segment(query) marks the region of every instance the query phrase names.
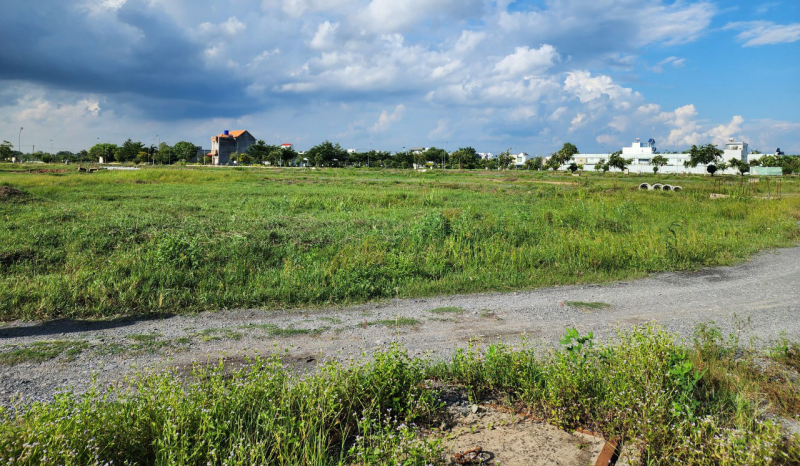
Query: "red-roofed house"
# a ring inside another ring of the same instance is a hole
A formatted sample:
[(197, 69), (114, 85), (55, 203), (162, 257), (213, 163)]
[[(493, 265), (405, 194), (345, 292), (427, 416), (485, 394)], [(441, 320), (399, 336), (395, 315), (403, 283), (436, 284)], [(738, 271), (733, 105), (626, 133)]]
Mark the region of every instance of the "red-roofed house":
[(248, 131), (244, 130), (230, 131), (226, 130), (222, 133), (211, 138), (212, 144), (210, 155), (214, 165), (226, 165), (230, 164), (230, 155), (235, 152), (244, 154), (251, 145), (255, 144), (256, 140)]

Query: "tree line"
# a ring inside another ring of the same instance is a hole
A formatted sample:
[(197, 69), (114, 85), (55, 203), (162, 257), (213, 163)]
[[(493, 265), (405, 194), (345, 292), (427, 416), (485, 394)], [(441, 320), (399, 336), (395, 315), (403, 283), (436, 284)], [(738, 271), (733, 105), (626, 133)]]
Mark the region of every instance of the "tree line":
[[(259, 140), (244, 152), (231, 154), (231, 160), (239, 165), (266, 164), (275, 166), (356, 167), (374, 167), (404, 169), (429, 166), (464, 169), (505, 169), (522, 168), (530, 170), (558, 170), (563, 166), (574, 173), (584, 167), (575, 162), (575, 156), (580, 154), (578, 148), (570, 142), (564, 143), (561, 149), (551, 154), (549, 158), (535, 157), (529, 159), (520, 167), (516, 167), (514, 156), (507, 150), (492, 158), (482, 158), (473, 147), (463, 147), (451, 153), (441, 148), (432, 147), (422, 151), (404, 151), (392, 153), (387, 151), (372, 150), (365, 152), (349, 152), (338, 144), (326, 140), (301, 154), (291, 148), (268, 144), (263, 140)], [(9, 140), (0, 144), (0, 161), (15, 157), (21, 161), (41, 161), (46, 163), (65, 162), (90, 162), (102, 159), (106, 162), (134, 163), (139, 164), (211, 163), (211, 156), (200, 154), (201, 148), (188, 141), (181, 141), (172, 146), (165, 142), (150, 146), (128, 139), (121, 145), (109, 143), (96, 143), (88, 151), (26, 154), (14, 150)], [(736, 168), (742, 175), (750, 171), (750, 166), (781, 167), (784, 174), (800, 173), (800, 157), (784, 155), (769, 155), (746, 162), (736, 159), (725, 162), (722, 158), (723, 152), (711, 143), (699, 146), (695, 145), (683, 152), (690, 157), (683, 165), (690, 168), (705, 164), (710, 175), (729, 168)], [(624, 158), (621, 151), (617, 151), (595, 164), (594, 170), (606, 172), (613, 168), (623, 172), (634, 160)], [(667, 164), (669, 159), (657, 153), (650, 161), (654, 173)], [(753, 151), (750, 155), (760, 155), (759, 151)]]

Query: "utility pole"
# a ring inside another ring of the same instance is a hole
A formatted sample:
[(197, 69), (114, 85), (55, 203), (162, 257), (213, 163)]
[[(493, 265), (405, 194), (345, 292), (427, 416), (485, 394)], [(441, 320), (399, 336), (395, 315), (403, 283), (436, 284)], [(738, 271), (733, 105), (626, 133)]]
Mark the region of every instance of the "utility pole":
[(23, 127), (20, 127), (19, 133), (18, 136), (18, 150), (20, 153), (20, 162), (22, 161), (22, 157), (21, 140), (21, 133), (23, 129)]

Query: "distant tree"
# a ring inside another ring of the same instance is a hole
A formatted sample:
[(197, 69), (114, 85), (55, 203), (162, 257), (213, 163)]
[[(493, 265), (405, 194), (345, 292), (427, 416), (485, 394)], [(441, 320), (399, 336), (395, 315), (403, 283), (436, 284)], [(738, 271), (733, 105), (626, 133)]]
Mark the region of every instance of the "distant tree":
[(261, 163), (269, 160), (269, 156), (270, 152), (274, 150), (278, 146), (273, 146), (268, 144), (263, 140), (258, 140), (256, 143), (251, 145), (247, 150), (248, 155), (257, 163)]
[(523, 167), (529, 170), (541, 170), (543, 165), (541, 157), (533, 157), (533, 158), (526, 160)]
[(170, 164), (175, 161), (175, 156), (173, 148), (169, 144), (165, 142), (161, 142), (156, 153), (154, 155), (154, 162), (162, 164)]
[(134, 161), (139, 152), (144, 149), (145, 145), (140, 142), (134, 142), (129, 138), (124, 142), (122, 146), (118, 147), (114, 155), (114, 159), (119, 162), (127, 162)]
[(98, 161), (100, 157), (103, 157), (106, 163), (114, 161), (114, 156), (118, 148), (117, 144), (103, 143), (98, 143), (91, 147), (88, 152), (89, 158), (93, 159), (94, 163)]
[(511, 163), (515, 160), (515, 156), (511, 155), (510, 149), (509, 149), (499, 154), (498, 155), (498, 168), (502, 169), (503, 168), (508, 168)]
[(282, 166), (288, 164), (294, 164), (296, 160), (297, 160), (299, 156), (297, 152), (291, 147), (281, 147), (281, 153), (279, 163)]
[[(717, 165), (723, 153), (722, 151), (712, 144), (707, 144), (707, 145), (699, 147), (694, 144), (688, 152), (690, 159), (683, 163), (687, 167), (695, 167), (698, 165), (703, 164), (708, 165), (707, 171), (713, 176), (717, 169)], [(714, 169), (710, 169), (713, 165)]]
[(597, 171), (605, 171), (606, 162), (604, 158), (601, 158), (595, 165), (594, 170)]
[(246, 152), (243, 153), (239, 153), (238, 156), (238, 164), (241, 165), (252, 165), (254, 159)]
[(345, 161), (347, 157), (347, 152), (338, 143), (334, 144), (327, 140), (322, 143), (311, 148), (306, 154), (309, 162), (318, 167), (323, 166), (337, 166)]
[(414, 164), (418, 167), (422, 166), (426, 163), (427, 159), (428, 161), (426, 152), (421, 151), (417, 151), (412, 154), (412, 157), (414, 161)]
[[(555, 171), (560, 167), (565, 164), (571, 160), (574, 156), (574, 155), (579, 153), (578, 149), (573, 143), (566, 142), (559, 151), (552, 154), (549, 160), (553, 162), (549, 164)], [(556, 161), (558, 164), (556, 167)]]
[(651, 164), (653, 167), (653, 171), (655, 175), (659, 170), (660, 168), (668, 164), (668, 159), (665, 157), (661, 155), (655, 155), (651, 160)]
[(138, 153), (134, 161), (138, 164), (142, 164), (142, 163), (146, 164), (150, 160), (150, 156), (149, 152), (143, 150)]
[(551, 155), (547, 160), (544, 165), (545, 170), (546, 169), (552, 169), (555, 173), (560, 168), (561, 164), (561, 163), (558, 158), (554, 157)]
[(610, 168), (616, 168), (620, 170), (620, 171), (624, 171), (628, 165), (634, 161), (631, 159), (626, 159), (622, 157), (622, 151), (616, 151), (609, 156), (609, 159), (606, 165)]
[(8, 141), (4, 140), (2, 144), (0, 144), (0, 160), (10, 160), (13, 155), (13, 151), (12, 149), (13, 145)]
[(575, 173), (579, 170), (579, 167), (577, 163), (573, 161), (573, 163), (572, 161), (568, 167), (568, 170), (574, 174)]
[(761, 151), (757, 150), (753, 150), (749, 152), (752, 154), (757, 154), (755, 155), (761, 154)]
[(720, 160), (715, 164), (718, 171), (723, 172), (728, 168), (729, 168), (730, 164)]
[(459, 169), (463, 169), (466, 164), (470, 168), (475, 166), (480, 158), (479, 157), (476, 150), (471, 147), (461, 148), (451, 154), (451, 159), (454, 163), (458, 163)]
[(193, 160), (197, 157), (198, 153), (199, 147), (190, 142), (184, 141), (180, 141), (174, 145), (173, 150), (174, 155), (177, 160), (184, 162), (189, 162)]
[(746, 173), (750, 171), (750, 165), (747, 163), (739, 159), (732, 159), (729, 163), (731, 167), (732, 167), (738, 170), (742, 176)]
[(448, 154), (446, 150), (434, 147), (430, 147), (425, 153), (427, 161), (432, 161), (444, 168), (443, 162), (447, 164)]

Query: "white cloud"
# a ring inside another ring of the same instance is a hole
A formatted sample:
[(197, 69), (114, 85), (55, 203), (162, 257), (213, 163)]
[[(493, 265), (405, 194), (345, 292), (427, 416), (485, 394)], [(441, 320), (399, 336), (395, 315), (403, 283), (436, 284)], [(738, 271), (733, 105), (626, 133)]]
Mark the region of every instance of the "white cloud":
[(523, 74), (532, 73), (541, 73), (552, 67), (554, 63), (561, 58), (554, 47), (548, 44), (544, 44), (538, 49), (531, 49), (526, 46), (516, 48), (514, 53), (506, 56), (495, 65), (494, 71), (509, 77), (519, 76)]
[(724, 144), (729, 138), (742, 139), (746, 139), (740, 134), (742, 130), (742, 125), (745, 121), (743, 117), (739, 115), (735, 115), (727, 125), (720, 125), (711, 129), (709, 134), (715, 144)]
[(452, 135), (452, 131), (450, 129), (450, 123), (449, 119), (440, 119), (437, 123), (437, 127), (430, 131), (427, 137), (432, 140), (441, 140), (448, 139)]
[(468, 31), (464, 30), (455, 45), (453, 51), (457, 54), (462, 54), (470, 52), (476, 48), (488, 35), (484, 32)]
[(770, 45), (782, 43), (791, 43), (800, 40), (800, 23), (794, 23), (786, 25), (780, 25), (767, 21), (751, 21), (749, 22), (733, 22), (726, 25), (723, 29), (735, 29), (744, 30), (737, 35), (737, 39), (742, 42), (744, 47)]
[(333, 23), (326, 21), (319, 25), (315, 34), (310, 43), (311, 49), (318, 50), (324, 50), (332, 48), (335, 44), (336, 33), (339, 27), (339, 23)]
[(640, 95), (629, 88), (626, 88), (614, 83), (610, 77), (605, 75), (600, 75), (592, 77), (590, 71), (573, 71), (568, 74), (564, 84), (564, 90), (576, 96), (583, 103), (587, 103), (601, 98), (606, 95), (616, 108), (626, 109), (630, 107), (631, 101), (640, 98)]
[(392, 124), (402, 119), (405, 112), (405, 107), (402, 103), (395, 107), (394, 111), (390, 113), (385, 110), (383, 111), (376, 122), (369, 131), (372, 133), (383, 133), (389, 130)]
[(430, 20), (443, 15), (450, 20), (464, 18), (481, 10), (483, 6), (483, 0), (372, 0), (366, 8), (358, 17), (358, 22), (364, 29), (375, 32), (393, 32), (403, 30), (423, 20)]
[(660, 73), (664, 71), (664, 66), (669, 65), (673, 67), (678, 68), (685, 66), (685, 58), (680, 58), (672, 56), (661, 61), (652, 68), (653, 71)]
[(234, 15), (221, 23), (217, 24), (213, 24), (209, 22), (205, 22), (199, 25), (200, 32), (204, 35), (213, 34), (218, 36), (221, 35), (231, 37), (238, 35), (246, 30), (246, 25), (239, 20)]

